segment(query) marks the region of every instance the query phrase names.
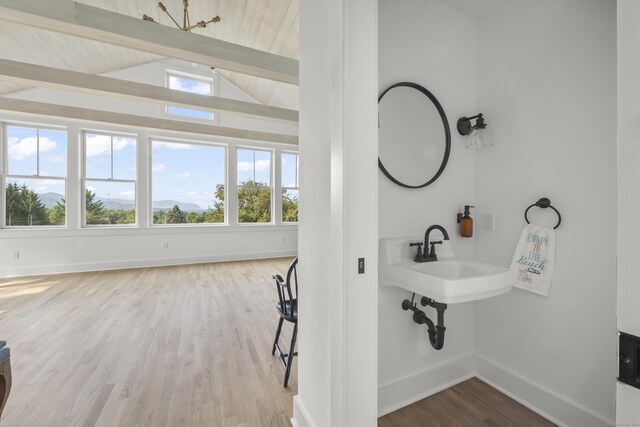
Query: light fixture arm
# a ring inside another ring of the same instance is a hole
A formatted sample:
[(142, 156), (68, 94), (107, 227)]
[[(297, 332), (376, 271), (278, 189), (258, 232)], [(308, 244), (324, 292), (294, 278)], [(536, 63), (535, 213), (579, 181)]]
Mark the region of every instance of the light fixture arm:
[[(485, 129), (486, 127), (482, 113), (469, 117), (464, 116), (458, 119), (457, 124), (457, 129), (460, 135), (466, 136), (470, 134), (472, 130), (477, 129)], [(476, 119), (476, 124), (472, 125), (471, 121)]]
[[(164, 4), (160, 0), (157, 3), (158, 8), (168, 16), (178, 29), (189, 32), (193, 29), (198, 28), (206, 28), (207, 25), (211, 23), (216, 23), (221, 21), (220, 17), (216, 16), (207, 21), (202, 20), (192, 25), (191, 26), (188, 9), (189, 5), (189, 0), (183, 0), (183, 22), (182, 26), (178, 23), (176, 19), (171, 15)], [(142, 19), (151, 22), (155, 22), (153, 18), (147, 15), (143, 15)]]

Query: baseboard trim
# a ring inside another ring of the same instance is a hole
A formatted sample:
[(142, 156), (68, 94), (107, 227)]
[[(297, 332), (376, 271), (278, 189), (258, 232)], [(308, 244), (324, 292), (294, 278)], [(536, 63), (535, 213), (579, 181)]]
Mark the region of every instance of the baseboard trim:
[(115, 270), (135, 268), (157, 267), (177, 265), (198, 264), (215, 262), (236, 261), (259, 259), (278, 258), (294, 256), (298, 253), (294, 250), (281, 250), (277, 251), (246, 253), (241, 253), (223, 254), (195, 257), (180, 257), (116, 261), (84, 263), (74, 264), (19, 267), (7, 270), (0, 275), (0, 278), (6, 278), (43, 275), (86, 272), (108, 270)]
[(499, 366), (480, 356), (476, 355), (476, 376), (483, 381), (535, 412), (552, 422), (560, 426), (601, 427), (605, 425), (613, 425), (614, 421), (604, 419), (586, 408), (526, 379), (515, 373)]
[(469, 354), (415, 374), (378, 387), (378, 416), (380, 417), (416, 402), (455, 385), (475, 376), (474, 354)]
[(293, 397), (293, 417), (291, 420), (291, 425), (294, 427), (315, 427), (315, 426), (308, 414), (298, 395)]

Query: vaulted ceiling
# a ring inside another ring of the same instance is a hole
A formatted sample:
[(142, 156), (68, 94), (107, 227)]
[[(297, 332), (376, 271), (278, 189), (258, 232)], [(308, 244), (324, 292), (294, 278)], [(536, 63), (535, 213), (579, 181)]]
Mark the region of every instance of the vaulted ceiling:
[[(189, 0), (189, 14), (192, 23), (202, 20), (208, 20), (217, 15), (221, 18), (220, 22), (193, 31), (199, 34), (288, 57), (298, 59), (298, 0)], [(96, 74), (163, 59), (156, 55), (11, 23), (0, 20), (0, 58)], [(298, 109), (298, 86), (272, 81), (225, 70), (217, 69), (219, 73), (263, 104), (294, 109)], [(157, 6), (156, 0), (75, 0), (81, 3), (136, 17), (147, 14), (160, 24), (175, 28), (174, 24)], [(182, 0), (163, 0), (164, 5), (178, 22), (182, 21)], [(9, 93), (28, 88), (27, 86), (0, 81), (0, 93)]]

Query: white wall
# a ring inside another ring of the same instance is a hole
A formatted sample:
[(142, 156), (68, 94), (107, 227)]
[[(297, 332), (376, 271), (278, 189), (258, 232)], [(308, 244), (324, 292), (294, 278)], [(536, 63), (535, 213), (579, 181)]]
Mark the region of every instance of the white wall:
[[(379, 0), (379, 93), (396, 82), (407, 81), (421, 84), (438, 98), (447, 115), (452, 137), (449, 162), (442, 176), (433, 184), (421, 189), (406, 189), (395, 184), (379, 172), (379, 237), (419, 236), (422, 241), (425, 231), (431, 224), (440, 224), (448, 230), (455, 255), (467, 259), (474, 258), (477, 238), (466, 239), (459, 236), (455, 216), (465, 204), (476, 205), (476, 153), (465, 148), (466, 139), (458, 134), (455, 123), (459, 117), (475, 115), (477, 111), (477, 21), (471, 17), (433, 0), (415, 0), (398, 2), (389, 0)], [(379, 413), (385, 414), (472, 375), (475, 334), (473, 303), (450, 305), (445, 314), (446, 335), (444, 348), (437, 352), (429, 343), (426, 326), (414, 324), (410, 313), (401, 309), (402, 300), (411, 296), (408, 292), (396, 288), (379, 287), (379, 317), (378, 328), (379, 344)]]
[[(637, 269), (637, 258), (640, 251), (639, 241), (640, 235), (640, 225), (637, 220), (637, 214), (640, 210), (640, 200), (637, 196), (638, 183), (640, 182), (640, 97), (640, 83), (637, 78), (640, 73), (640, 29), (637, 24), (640, 17), (640, 3), (634, 0), (618, 0), (618, 103), (619, 158), (618, 263), (618, 310), (617, 315), (618, 329), (640, 337), (640, 311), (637, 304), (640, 299), (640, 274)], [(617, 393), (616, 423), (621, 424), (640, 424), (640, 390), (618, 382)]]
[[(478, 154), (478, 211), (496, 213), (496, 231), (478, 233), (477, 252), (479, 260), (508, 266), (524, 222), (524, 209), (541, 197), (548, 197), (563, 216), (563, 223), (557, 231), (556, 279), (549, 299), (516, 289), (502, 296), (478, 302), (476, 306), (476, 345), (479, 374), (559, 422), (569, 425), (603, 425), (613, 422), (615, 406), (616, 346), (615, 319), (616, 243), (616, 2), (597, 0), (511, 1), (480, 20), (478, 64), (479, 105), (494, 133), (495, 147)], [(537, 219), (554, 223), (552, 212), (541, 213)]]
[[(294, 255), (297, 251), (297, 225), (236, 225), (232, 219), (229, 226), (210, 226), (148, 227), (148, 220), (139, 218), (140, 228), (80, 228), (80, 214), (70, 207), (79, 203), (80, 129), (134, 132), (138, 139), (138, 156), (142, 159), (148, 158), (148, 140), (152, 137), (177, 138), (201, 142), (222, 142), (228, 144), (229, 162), (229, 176), (235, 176), (234, 151), (237, 144), (273, 148), (275, 179), (279, 176), (279, 155), (282, 149), (298, 148), (286, 145), (235, 140), (119, 126), (118, 124), (99, 124), (39, 116), (0, 112), (0, 122), (19, 122), (67, 126), (70, 175), (67, 181), (67, 198), (70, 208), (67, 217), (69, 229), (0, 229), (0, 277), (108, 269), (286, 256)], [(12, 95), (18, 98), (157, 117), (167, 117), (162, 106), (49, 89), (33, 89)], [(164, 86), (167, 69), (213, 76), (207, 68), (196, 67), (173, 60), (166, 60), (107, 73), (113, 77)], [(298, 133), (296, 126), (217, 115), (217, 124), (292, 134)], [(217, 93), (221, 96), (252, 102), (252, 98), (220, 76), (214, 76)], [(138, 175), (137, 196), (140, 203), (149, 199), (148, 162), (141, 161)], [(227, 208), (229, 217), (234, 218), (237, 211), (231, 204), (232, 196)], [(274, 217), (279, 217), (278, 195), (274, 199)], [(19, 259), (13, 259), (12, 254), (19, 250)], [(161, 248), (163, 241), (168, 243), (168, 249)]]

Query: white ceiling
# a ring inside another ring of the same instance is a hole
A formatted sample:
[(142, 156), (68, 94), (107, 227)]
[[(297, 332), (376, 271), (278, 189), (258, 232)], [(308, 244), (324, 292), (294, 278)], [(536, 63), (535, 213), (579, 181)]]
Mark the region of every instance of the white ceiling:
[[(189, 10), (191, 22), (209, 19), (219, 14), (221, 22), (193, 31), (207, 36), (293, 58), (298, 58), (298, 0), (191, 0)], [(0, 20), (0, 57), (13, 60), (96, 74), (162, 59), (155, 55), (19, 25)], [(265, 104), (294, 109), (298, 109), (298, 87), (218, 69), (218, 72), (259, 101)], [(176, 27), (166, 15), (159, 10), (155, 0), (75, 0), (81, 3), (136, 17), (146, 14), (152, 17), (162, 25)], [(163, 0), (164, 5), (178, 22), (182, 22), (182, 0)], [(0, 93), (7, 93), (27, 88), (16, 84), (0, 82)]]

